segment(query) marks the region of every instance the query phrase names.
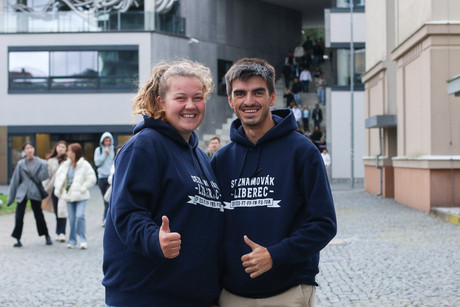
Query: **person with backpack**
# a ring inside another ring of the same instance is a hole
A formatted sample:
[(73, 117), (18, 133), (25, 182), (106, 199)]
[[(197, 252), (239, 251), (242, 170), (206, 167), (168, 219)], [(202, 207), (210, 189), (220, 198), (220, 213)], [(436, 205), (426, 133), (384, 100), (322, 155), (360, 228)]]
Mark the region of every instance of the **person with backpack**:
[(17, 203), (15, 218), (15, 226), (12, 235), (17, 241), (13, 246), (16, 247), (22, 247), (21, 239), (23, 228), (25, 211), (28, 200), (30, 200), (33, 213), (36, 221), (36, 225), (39, 236), (45, 236), (46, 245), (52, 245), (45, 219), (42, 211), (41, 204), (43, 197), (38, 186), (43, 181), (49, 178), (48, 165), (47, 161), (35, 156), (35, 148), (31, 142), (25, 142), (22, 148), (25, 154), (25, 158), (19, 161), (14, 171), (11, 181), (9, 189), (7, 206), (10, 206), (16, 199)]
[[(109, 187), (108, 178), (110, 174), (110, 170), (113, 164), (115, 155), (113, 143), (113, 135), (109, 132), (104, 132), (100, 139), (100, 145), (95, 149), (94, 156), (94, 162), (97, 169), (98, 183), (99, 188), (101, 191), (103, 197)], [(102, 221), (102, 227), (104, 227), (109, 203), (104, 200), (104, 211)]]

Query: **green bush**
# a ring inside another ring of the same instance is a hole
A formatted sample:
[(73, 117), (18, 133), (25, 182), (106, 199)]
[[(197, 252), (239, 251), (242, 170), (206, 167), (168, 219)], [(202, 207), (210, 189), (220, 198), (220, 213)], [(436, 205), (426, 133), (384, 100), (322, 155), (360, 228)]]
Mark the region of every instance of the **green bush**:
[(6, 206), (7, 202), (7, 195), (3, 194), (0, 194), (0, 200), (2, 200), (3, 204), (1, 208), (0, 209), (0, 215), (9, 214), (14, 213), (16, 209), (16, 201), (10, 206), (8, 207)]

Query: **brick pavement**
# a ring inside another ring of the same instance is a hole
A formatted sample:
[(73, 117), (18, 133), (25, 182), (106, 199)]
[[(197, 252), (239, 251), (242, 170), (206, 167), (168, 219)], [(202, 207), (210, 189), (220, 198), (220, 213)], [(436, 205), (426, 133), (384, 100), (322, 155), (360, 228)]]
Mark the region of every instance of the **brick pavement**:
[(460, 306), (460, 267), (458, 260), (460, 253), (460, 227), (433, 217), (426, 213), (412, 209), (397, 203), (391, 199), (384, 199), (364, 193), (362, 189), (349, 190), (344, 186), (334, 185), (333, 190), (338, 220), (338, 235), (321, 253), (320, 272), (317, 279), (319, 286), (317, 290), (317, 306), (455, 306)]
[(22, 240), (23, 248), (12, 248), (16, 240), (10, 236), (14, 226), (14, 214), (0, 216), (0, 306), (104, 306), (104, 288), (101, 284), (102, 276), (102, 243), (103, 229), (100, 225), (103, 212), (102, 196), (97, 187), (93, 187), (90, 192), (93, 197), (87, 202), (86, 217), (88, 250), (66, 249), (66, 243), (55, 242), (55, 229), (56, 223), (54, 213), (44, 212), (49, 232), (53, 240), (53, 246), (46, 246), (44, 237), (38, 236), (32, 211), (26, 212)]
[[(332, 184), (339, 226), (337, 237), (322, 252), (318, 278), (317, 307), (339, 306), (460, 306), (460, 293), (457, 288), (460, 283), (460, 267), (457, 262), (460, 251), (460, 227), (399, 204), (390, 199), (383, 199), (364, 193), (361, 186), (352, 190), (345, 184)], [(101, 195), (95, 186), (91, 191), (92, 199), (88, 202), (86, 212), (89, 250), (67, 250), (64, 243), (53, 242), (53, 246), (46, 246), (44, 237), (38, 237), (32, 212), (26, 213), (22, 248), (13, 248), (14, 239), (10, 237), (14, 224), (14, 215), (0, 216), (0, 306), (104, 306), (104, 289), (101, 284), (102, 274), (102, 242), (103, 228), (99, 226), (103, 208)], [(45, 213), (50, 233), (54, 234), (55, 220), (51, 213)]]

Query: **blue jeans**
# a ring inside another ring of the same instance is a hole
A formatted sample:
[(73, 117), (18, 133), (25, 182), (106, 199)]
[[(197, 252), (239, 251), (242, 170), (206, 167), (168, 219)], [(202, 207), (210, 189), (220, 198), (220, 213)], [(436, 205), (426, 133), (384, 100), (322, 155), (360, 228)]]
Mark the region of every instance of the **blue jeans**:
[(300, 99), (301, 95), (300, 93), (295, 93), (293, 94), (294, 98), (294, 99), (297, 105), (301, 104), (300, 103)]
[(77, 241), (77, 234), (80, 238), (80, 242), (86, 242), (86, 223), (85, 216), (86, 200), (81, 201), (73, 202), (67, 202), (68, 215), (70, 227), (69, 243), (75, 245), (76, 245)]
[(324, 88), (319, 88), (317, 89), (317, 93), (318, 99), (320, 104), (325, 105), (325, 92)]

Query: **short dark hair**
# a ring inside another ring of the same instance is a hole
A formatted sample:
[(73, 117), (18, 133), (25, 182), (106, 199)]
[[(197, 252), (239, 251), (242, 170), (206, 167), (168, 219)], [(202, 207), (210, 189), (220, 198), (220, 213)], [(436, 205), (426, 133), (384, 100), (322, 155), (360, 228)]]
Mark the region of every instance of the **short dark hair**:
[(211, 137), (209, 142), (214, 141), (212, 140), (216, 140), (220, 143), (221, 142), (219, 137), (218, 136), (215, 136)]
[(35, 148), (34, 144), (32, 142), (28, 141), (26, 141), (22, 146), (22, 150), (24, 150), (27, 145), (30, 145)]
[(265, 80), (270, 95), (274, 94), (275, 88), (275, 69), (266, 61), (262, 59), (256, 58), (242, 58), (232, 65), (228, 71), (225, 76), (227, 90), (227, 94), (231, 97), (232, 89), (232, 83), (235, 79), (239, 79), (245, 81), (252, 77), (256, 76), (261, 77)]

